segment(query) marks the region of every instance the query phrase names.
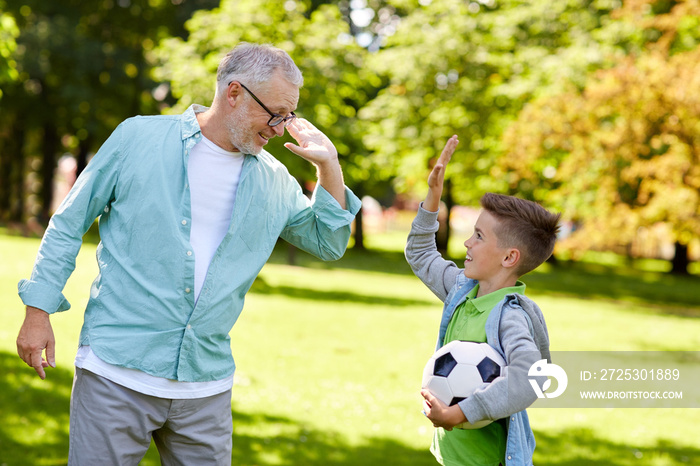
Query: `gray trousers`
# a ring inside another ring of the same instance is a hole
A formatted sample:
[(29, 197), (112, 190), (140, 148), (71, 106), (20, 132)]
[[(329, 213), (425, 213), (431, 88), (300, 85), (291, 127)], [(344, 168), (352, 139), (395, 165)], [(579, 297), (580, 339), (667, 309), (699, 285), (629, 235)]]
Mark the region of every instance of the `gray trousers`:
[(148, 449), (152, 438), (157, 446), (163, 465), (231, 465), (232, 438), (231, 390), (207, 398), (189, 399), (165, 399), (142, 394), (119, 385), (88, 371), (76, 368), (70, 406), (70, 437), (68, 465), (77, 466), (102, 464), (117, 465), (137, 465)]

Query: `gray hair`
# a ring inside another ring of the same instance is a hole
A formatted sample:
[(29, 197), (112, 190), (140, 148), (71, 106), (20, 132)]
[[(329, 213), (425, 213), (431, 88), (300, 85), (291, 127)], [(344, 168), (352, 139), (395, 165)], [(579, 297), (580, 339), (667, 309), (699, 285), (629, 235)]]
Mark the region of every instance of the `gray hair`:
[(287, 52), (269, 44), (254, 44), (241, 42), (222, 59), (217, 70), (217, 94), (223, 94), (231, 81), (241, 81), (247, 86), (252, 86), (269, 81), (276, 70), (281, 71), (286, 80), (298, 87), (303, 86), (303, 77), (301, 72)]

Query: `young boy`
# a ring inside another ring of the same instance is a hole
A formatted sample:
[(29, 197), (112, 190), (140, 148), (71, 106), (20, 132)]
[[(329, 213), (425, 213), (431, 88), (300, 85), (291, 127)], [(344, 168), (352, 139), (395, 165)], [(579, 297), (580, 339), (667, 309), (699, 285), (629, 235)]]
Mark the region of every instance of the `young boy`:
[[(405, 251), (407, 260), (418, 277), (445, 303), (440, 327), (437, 348), (453, 340), (485, 341), (504, 357), (507, 367), (502, 376), (459, 403), (448, 407), (426, 390), (420, 391), (424, 399), (424, 413), (436, 428), (431, 451), (439, 463), (447, 466), (458, 465), (531, 465), (535, 444), (525, 408), (538, 399), (526, 376), (531, 365), (541, 359), (549, 359), (549, 340), (543, 316), (536, 304), (524, 296), (525, 285), (517, 279), (545, 261), (552, 253), (558, 228), (559, 215), (551, 213), (535, 203), (504, 195), (486, 194), (481, 199), (483, 210), (476, 223), (473, 236), (464, 243), (467, 249), (466, 260), (462, 270), (453, 262), (444, 260), (436, 249), (435, 234), (438, 228), (437, 213), (442, 192), (445, 169), (458, 143), (457, 136), (449, 139), (428, 180), (429, 190), (412, 225)], [(452, 429), (463, 422), (473, 423), (485, 419), (495, 420), (479, 430)], [(537, 378), (540, 385), (547, 378)]]

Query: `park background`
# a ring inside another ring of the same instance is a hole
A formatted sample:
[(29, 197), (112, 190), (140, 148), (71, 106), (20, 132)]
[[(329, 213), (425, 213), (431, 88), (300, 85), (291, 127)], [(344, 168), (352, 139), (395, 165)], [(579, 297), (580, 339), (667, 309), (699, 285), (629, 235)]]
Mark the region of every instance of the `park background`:
[[(57, 368), (42, 382), (16, 357), (14, 341), (24, 314), (15, 283), (29, 275), (43, 229), (69, 184), (120, 121), (136, 114), (179, 113), (193, 102), (208, 104), (213, 96), (215, 69), (222, 55), (240, 41), (272, 43), (288, 51), (305, 74), (298, 112), (328, 134), (338, 149), (348, 186), (364, 200), (347, 255), (335, 263), (322, 263), (281, 243), (253, 286), (243, 314), (230, 336), (238, 368), (233, 393), (234, 465), (434, 465), (428, 450), (432, 429), (420, 413), (419, 385), (422, 367), (434, 348), (441, 305), (410, 272), (401, 252), (417, 201), (423, 196), (430, 167), (448, 137), (456, 133), (461, 141), (448, 171), (439, 245), (459, 263), (483, 192), (492, 191), (518, 195), (562, 212), (566, 227), (553, 259), (525, 277), (529, 293), (545, 311), (554, 351), (698, 351), (700, 341), (700, 1), (483, 0), (223, 1), (200, 0), (0, 1), (0, 421), (0, 465), (66, 464), (72, 362), (89, 285), (96, 275), (96, 232), (90, 230), (65, 293), (74, 309), (51, 318), (57, 338)], [(530, 415), (538, 442), (537, 465), (666, 465), (697, 464), (700, 459), (696, 409), (532, 409)], [(268, 147), (308, 189), (313, 169), (283, 148), (284, 137)], [(159, 464), (152, 449), (142, 464)]]

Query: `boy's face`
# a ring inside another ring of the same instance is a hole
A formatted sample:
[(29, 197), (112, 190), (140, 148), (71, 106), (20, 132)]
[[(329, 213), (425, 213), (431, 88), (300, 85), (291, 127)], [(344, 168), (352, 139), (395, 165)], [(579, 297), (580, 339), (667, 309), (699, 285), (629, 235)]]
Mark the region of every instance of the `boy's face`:
[(464, 275), (470, 278), (481, 281), (489, 281), (494, 278), (503, 271), (502, 262), (508, 255), (508, 249), (499, 247), (498, 240), (495, 231), (499, 223), (495, 216), (484, 210), (478, 218), (474, 229), (474, 233), (464, 244), (467, 249), (466, 259), (464, 265)]

